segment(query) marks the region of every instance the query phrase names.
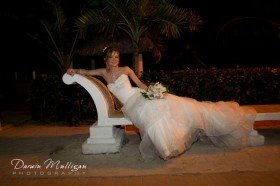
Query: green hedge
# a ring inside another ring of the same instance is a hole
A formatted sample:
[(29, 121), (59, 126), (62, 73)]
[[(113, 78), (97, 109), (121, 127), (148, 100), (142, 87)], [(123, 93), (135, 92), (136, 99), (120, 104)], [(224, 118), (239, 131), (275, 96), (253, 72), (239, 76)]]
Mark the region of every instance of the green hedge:
[[(180, 96), (184, 96), (194, 98), (201, 101), (206, 101), (233, 100), (243, 104), (273, 104), (280, 103), (279, 83), (280, 81), (280, 68), (248, 68), (220, 69), (213, 68), (211, 69), (186, 69), (175, 71), (157, 70), (145, 72), (142, 80), (147, 83), (158, 81), (168, 86), (170, 92)], [(84, 120), (91, 119), (93, 120), (97, 118), (96, 113), (96, 109), (93, 101), (87, 91), (79, 85), (65, 85), (62, 81), (61, 77), (54, 76), (50, 76), (45, 78), (39, 78), (34, 81), (32, 87), (32, 91), (30, 99), (30, 106), (33, 118), (38, 120), (47, 119), (53, 121), (65, 121), (65, 123), (76, 124)]]
[(48, 76), (50, 77), (38, 78), (33, 82), (31, 94), (30, 99), (30, 106), (32, 117), (35, 120), (61, 121), (65, 121), (65, 122), (71, 125), (79, 123), (84, 120), (91, 119), (96, 119), (97, 115), (95, 106), (93, 101), (88, 93), (84, 88), (77, 84), (75, 85), (67, 85), (62, 82), (62, 78), (59, 76)]
[(163, 70), (145, 72), (142, 79), (148, 84), (151, 82), (156, 82), (158, 81), (168, 86), (170, 91), (176, 95), (190, 97), (202, 101), (217, 101), (222, 100), (227, 101), (231, 100), (239, 102), (241, 104), (273, 104), (280, 103), (280, 89), (279, 85), (280, 79), (280, 68), (245, 68), (223, 69), (211, 68), (213, 69), (186, 69), (175, 71), (161, 71)]

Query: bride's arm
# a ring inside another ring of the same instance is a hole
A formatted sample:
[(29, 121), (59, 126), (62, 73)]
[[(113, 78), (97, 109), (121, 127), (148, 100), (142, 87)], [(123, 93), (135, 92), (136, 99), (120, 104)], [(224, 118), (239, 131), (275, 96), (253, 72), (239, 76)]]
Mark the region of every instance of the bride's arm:
[(128, 67), (125, 67), (125, 71), (126, 71), (128, 75), (138, 87), (144, 90), (147, 90), (148, 89), (146, 85), (142, 82), (141, 81), (136, 75), (133, 70)]
[(98, 76), (102, 76), (103, 74), (104, 69), (96, 69), (92, 70), (78, 69), (73, 69), (69, 68), (66, 73), (70, 75), (79, 74), (83, 75)]

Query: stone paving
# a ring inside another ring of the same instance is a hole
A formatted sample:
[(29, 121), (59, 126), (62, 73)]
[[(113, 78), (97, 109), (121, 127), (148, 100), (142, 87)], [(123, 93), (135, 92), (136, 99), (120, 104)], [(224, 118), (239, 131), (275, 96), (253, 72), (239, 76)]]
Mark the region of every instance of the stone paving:
[[(98, 174), (95, 164), (89, 163), (88, 172), (86, 176), (80, 175), (73, 175), (53, 176), (47, 175), (43, 176), (35, 175), (31, 176), (25, 175), (13, 175), (13, 167), (11, 164), (11, 159), (20, 158), (30, 162), (39, 162), (43, 159), (47, 158), (53, 153), (62, 156), (67, 154), (58, 154), (61, 152), (74, 152), (72, 151), (63, 151), (60, 148), (64, 147), (68, 143), (76, 144), (85, 138), (88, 133), (88, 126), (72, 127), (58, 126), (26, 125), (20, 126), (4, 125), (0, 134), (0, 185), (82, 185), (142, 185), (146, 186), (151, 185), (236, 185), (261, 185), (276, 186), (280, 185), (280, 121), (259, 121), (255, 123), (255, 128), (267, 138), (266, 145), (259, 147), (251, 147), (240, 151), (232, 152), (208, 148), (200, 144), (194, 147), (192, 151), (187, 152), (192, 161), (183, 161), (188, 156), (182, 156), (172, 162), (164, 164), (159, 169), (162, 171), (154, 171), (150, 168), (142, 169), (129, 168), (125, 169), (116, 169), (121, 171), (120, 172), (108, 169), (108, 165), (104, 161), (104, 167), (99, 168), (100, 172), (104, 171), (104, 176)], [(280, 110), (279, 104), (272, 107), (258, 107), (263, 112), (276, 112)], [(168, 165), (175, 165), (171, 169), (167, 169)], [(175, 169), (180, 166), (184, 171)], [(84, 158), (91, 161), (90, 156)], [(73, 147), (69, 144), (67, 150)], [(202, 163), (196, 165), (197, 160)], [(27, 174), (24, 170), (22, 174)], [(108, 158), (118, 155), (113, 155)]]

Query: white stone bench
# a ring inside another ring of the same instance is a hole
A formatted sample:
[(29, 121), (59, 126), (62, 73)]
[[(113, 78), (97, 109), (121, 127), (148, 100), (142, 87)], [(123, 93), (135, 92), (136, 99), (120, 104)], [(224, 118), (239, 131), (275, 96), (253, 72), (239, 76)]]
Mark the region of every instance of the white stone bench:
[[(115, 110), (115, 102), (110, 92), (106, 86), (102, 82), (96, 78), (89, 76), (84, 76), (76, 74), (73, 76), (67, 75), (69, 74), (64, 74), (63, 79), (64, 83), (69, 85), (70, 84), (78, 83), (88, 91), (92, 98), (94, 102), (97, 109), (97, 113), (98, 119), (90, 128), (90, 137), (83, 143), (82, 148), (82, 152), (85, 154), (115, 153), (119, 151), (123, 143), (124, 133), (122, 129), (116, 127), (116, 125), (132, 125), (132, 122), (128, 119), (124, 117), (123, 113), (119, 110)], [(258, 113), (255, 121), (272, 120), (280, 120), (280, 105), (251, 105), (256, 109)]]
[(132, 125), (132, 122), (128, 119), (124, 117), (123, 113), (119, 110), (115, 109), (116, 107), (114, 99), (108, 89), (101, 81), (94, 77), (76, 74), (72, 76), (65, 73), (62, 78), (64, 83), (69, 85), (77, 83), (87, 90), (93, 100), (97, 110), (97, 120), (90, 128), (90, 135), (88, 139), (84, 142), (82, 146), (82, 150), (83, 154), (91, 154), (110, 153), (114, 153), (119, 152), (121, 147), (123, 143), (124, 135), (123, 129), (116, 127), (118, 125)]
[(271, 120), (269, 121), (276, 120), (280, 120), (280, 104), (270, 104), (268, 105), (251, 105), (251, 107), (252, 107), (257, 111), (257, 115), (255, 121), (264, 121)]

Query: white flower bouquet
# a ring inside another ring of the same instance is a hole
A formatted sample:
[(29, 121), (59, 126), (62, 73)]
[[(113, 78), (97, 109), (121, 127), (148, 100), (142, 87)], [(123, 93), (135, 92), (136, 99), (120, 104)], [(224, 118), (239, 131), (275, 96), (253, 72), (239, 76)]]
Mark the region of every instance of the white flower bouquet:
[(144, 97), (150, 100), (159, 99), (163, 99), (165, 94), (166, 92), (167, 94), (167, 88), (160, 83), (158, 81), (157, 83), (153, 83), (149, 85), (148, 90), (146, 91), (141, 92), (143, 96)]

